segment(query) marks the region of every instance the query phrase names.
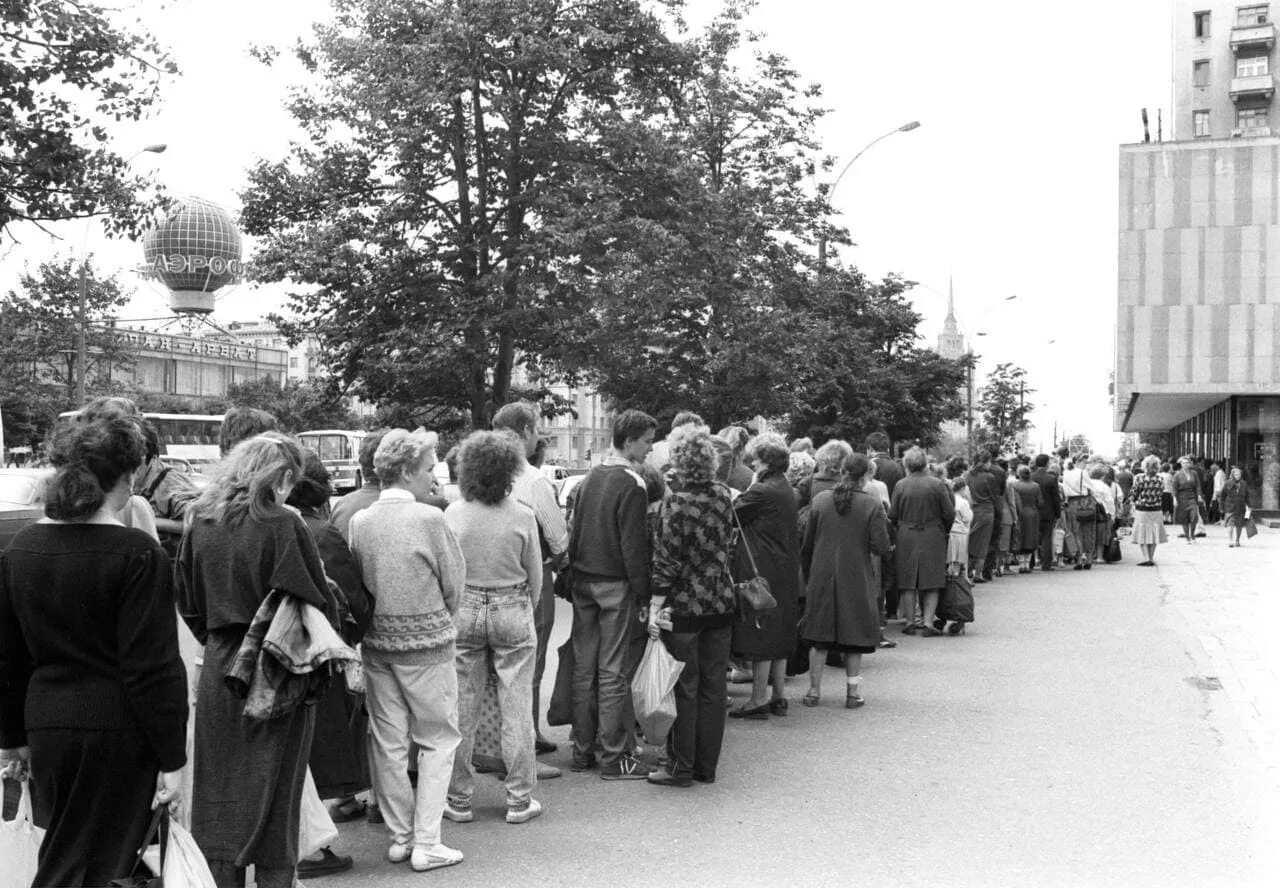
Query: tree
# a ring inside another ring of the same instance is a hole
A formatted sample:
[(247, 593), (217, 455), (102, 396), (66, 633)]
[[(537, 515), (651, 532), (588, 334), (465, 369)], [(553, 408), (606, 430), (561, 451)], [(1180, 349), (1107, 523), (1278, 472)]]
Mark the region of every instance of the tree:
[(267, 411), (275, 417), (283, 431), (295, 433), (316, 429), (345, 429), (358, 427), (358, 423), (348, 408), (343, 397), (325, 384), (311, 381), (291, 381), (282, 386), (269, 376), (260, 379), (229, 385), (225, 398), (231, 406), (252, 407)]
[(991, 441), (999, 446), (1002, 451), (1009, 451), (1017, 448), (1020, 434), (1028, 429), (1032, 422), (1027, 418), (1034, 409), (1034, 404), (1027, 401), (1026, 396), (1034, 393), (1035, 389), (1026, 387), (1026, 370), (1011, 363), (1000, 363), (989, 373), (986, 385), (980, 390), (978, 406)]
[[(6, 426), (6, 440), (10, 442), (10, 422), (14, 423), (13, 436), (29, 440), (43, 436), (61, 410), (73, 408), (77, 372), (77, 336), (81, 326), (80, 313), (81, 263), (69, 257), (42, 263), (34, 274), (29, 271), (20, 276), (19, 287), (0, 300), (0, 382)], [(132, 354), (114, 335), (112, 317), (129, 299), (115, 276), (99, 277), (94, 267), (85, 263), (85, 306), (83, 323), (87, 348), (86, 393), (91, 397), (112, 392), (131, 381)]]
[(35, 223), (103, 215), (110, 231), (137, 235), (157, 196), (144, 179), (127, 173), (127, 159), (106, 147), (109, 123), (142, 118), (155, 103), (162, 78), (178, 70), (150, 35), (121, 28), (105, 9), (88, 3), (38, 0), (6, 0), (0, 19), (0, 109), (0, 232), (15, 220)]
[(253, 264), (258, 279), (295, 284), (289, 307), (298, 320), (280, 325), (292, 340), (314, 334), (339, 385), (358, 385), (369, 400), (420, 406), (424, 413), (466, 408), (474, 425), (485, 425), (494, 406), (508, 401), (519, 362), (538, 379), (540, 355), (549, 347), (572, 348), (573, 320), (586, 311), (585, 293), (557, 282), (555, 268), (575, 262), (588, 247), (560, 219), (594, 197), (581, 184), (599, 181), (614, 128), (660, 95), (685, 54), (664, 36), (660, 21), (638, 0), (600, 0), (588, 4), (554, 0), (334, 0), (335, 17), (296, 53), (321, 86), (300, 91), (287, 109), (307, 135), (283, 160), (256, 164), (244, 194), (243, 228), (261, 240)]

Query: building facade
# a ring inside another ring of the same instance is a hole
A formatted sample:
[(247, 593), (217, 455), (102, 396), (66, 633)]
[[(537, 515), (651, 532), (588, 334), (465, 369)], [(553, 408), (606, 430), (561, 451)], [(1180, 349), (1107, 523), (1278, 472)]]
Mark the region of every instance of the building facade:
[(284, 349), (288, 351), (287, 381), (307, 381), (323, 375), (324, 369), (319, 358), (319, 342), (311, 336), (291, 347), (276, 325), (268, 320), (263, 319), (255, 321), (232, 322), (227, 325), (227, 331), (235, 336), (238, 341), (248, 344), (279, 349)]
[(1269, 4), (1192, 0), (1175, 0), (1173, 67), (1174, 141), (1270, 136), (1272, 128), (1280, 125), (1272, 120), (1274, 113), (1275, 76), (1272, 72), (1275, 29)]
[[(953, 283), (949, 281), (948, 296), (948, 311), (943, 328), (937, 339), (935, 350), (941, 357), (953, 360), (960, 360), (969, 352), (965, 337), (960, 330), (954, 307), (954, 290)], [(975, 375), (970, 371), (966, 385), (960, 392), (973, 425), (978, 425), (980, 420), (977, 414), (977, 396)], [(941, 430), (946, 437), (956, 441), (968, 442), (969, 432), (969, 423), (964, 419), (942, 423)]]
[(1116, 429), (1126, 432), (1168, 433), (1170, 455), (1197, 454), (1242, 468), (1254, 509), (1280, 510), (1280, 244), (1280, 138), (1271, 135), (1274, 34), (1266, 4), (1179, 3), (1174, 46), (1175, 141), (1121, 146), (1119, 162), (1119, 263), (1116, 359)]
[(203, 398), (225, 396), (228, 386), (267, 377), (282, 385), (286, 377), (288, 352), (284, 349), (143, 330), (117, 328), (114, 333), (128, 346), (135, 360), (132, 372), (135, 383), (140, 389), (184, 397)]

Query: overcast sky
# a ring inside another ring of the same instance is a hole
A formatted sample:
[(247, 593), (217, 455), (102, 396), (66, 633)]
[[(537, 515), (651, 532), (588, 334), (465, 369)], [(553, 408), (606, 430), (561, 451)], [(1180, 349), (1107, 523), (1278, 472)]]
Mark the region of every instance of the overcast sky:
[[(920, 129), (891, 136), (860, 157), (832, 199), (857, 244), (845, 258), (876, 278), (895, 271), (924, 285), (914, 294), (929, 344), (941, 329), (949, 277), (953, 275), (958, 315), (982, 356), (985, 370), (1002, 360), (1026, 367), (1037, 405), (1032, 446), (1049, 446), (1054, 426), (1111, 445), (1111, 411), (1106, 388), (1114, 349), (1119, 144), (1141, 141), (1140, 107), (1150, 111), (1154, 139), (1157, 108), (1169, 119), (1171, 4), (1166, 0), (1054, 3), (1003, 1), (969, 5), (948, 0), (762, 0), (749, 25), (768, 35), (767, 45), (790, 57), (805, 80), (822, 83), (830, 113), (820, 129), (824, 143), (842, 164), (872, 140), (908, 121), (919, 120)], [(277, 157), (293, 132), (280, 103), (299, 70), (287, 65), (265, 70), (246, 54), (250, 42), (287, 47), (329, 9), (327, 0), (179, 0), (163, 9), (157, 0), (140, 0), (135, 8), (179, 62), (184, 74), (165, 89), (163, 106), (151, 121), (119, 130), (115, 145), (124, 154), (156, 141), (169, 145), (163, 155), (142, 154), (133, 164), (151, 171), (174, 193), (204, 196), (235, 210), (245, 170), (256, 156)], [(84, 226), (61, 227), (62, 245), (27, 230), (0, 255), (0, 286), (11, 287), (24, 262), (36, 262), (55, 249), (78, 253)], [(280, 296), (245, 286), (220, 301), (215, 321), (249, 320), (274, 307)], [(107, 242), (92, 230), (88, 248), (103, 265), (128, 268), (140, 261), (140, 245)], [(164, 295), (144, 285), (129, 311), (136, 318), (165, 314)], [(719, 6), (712, 0), (691, 0), (694, 21)]]

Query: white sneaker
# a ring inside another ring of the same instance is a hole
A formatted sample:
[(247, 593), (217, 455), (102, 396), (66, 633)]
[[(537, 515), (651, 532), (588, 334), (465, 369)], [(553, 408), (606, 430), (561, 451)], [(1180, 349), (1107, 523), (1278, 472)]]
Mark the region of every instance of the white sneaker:
[(529, 804), (525, 807), (520, 809), (508, 808), (506, 815), (506, 823), (517, 824), (525, 823), (537, 817), (542, 813), (543, 809), (540, 803), (535, 799), (530, 799)]
[(455, 807), (452, 803), (447, 801), (441, 815), (446, 819), (455, 823), (467, 823), (474, 821), (474, 812), (470, 807), (464, 808)]
[(388, 860), (393, 863), (400, 863), (410, 858), (411, 853), (411, 849), (408, 844), (394, 843), (389, 848), (387, 854)]
[(462, 852), (439, 843), (432, 846), (418, 846), (413, 849), (411, 859), (411, 865), (414, 870), (420, 872), (455, 865), (463, 861), (464, 856)]

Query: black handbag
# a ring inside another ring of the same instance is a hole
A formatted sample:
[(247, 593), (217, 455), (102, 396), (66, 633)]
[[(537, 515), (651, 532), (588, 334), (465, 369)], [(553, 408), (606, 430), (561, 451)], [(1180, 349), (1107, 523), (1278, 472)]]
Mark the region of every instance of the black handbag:
[(1121, 544), (1119, 538), (1113, 535), (1104, 548), (1103, 559), (1105, 563), (1119, 563), (1122, 559), (1122, 553)]
[(1094, 523), (1098, 518), (1098, 513), (1100, 505), (1087, 485), (1084, 470), (1081, 470), (1081, 496), (1089, 498), (1087, 503), (1076, 503), (1072, 505), (1072, 515), (1078, 523)]
[[(161, 805), (156, 810), (147, 832), (137, 852), (134, 865), (127, 877), (112, 880), (109, 884), (110, 888), (163, 888), (164, 883), (163, 874), (164, 862), (167, 852), (169, 829), (169, 810), (167, 805)], [(153, 839), (157, 839), (160, 849), (161, 873), (152, 875), (147, 865), (143, 863), (143, 855), (151, 844)]]
[(738, 532), (739, 538), (750, 564), (753, 576), (750, 580), (732, 583), (739, 611), (745, 615), (771, 610), (777, 607), (777, 602), (772, 594), (768, 581), (760, 575), (752, 552), (735, 511), (731, 509), (733, 522)]
[(947, 576), (946, 584), (941, 594), (936, 610), (936, 616), (941, 619), (954, 622), (967, 623), (974, 621), (974, 599), (971, 585), (968, 579), (961, 575)]

